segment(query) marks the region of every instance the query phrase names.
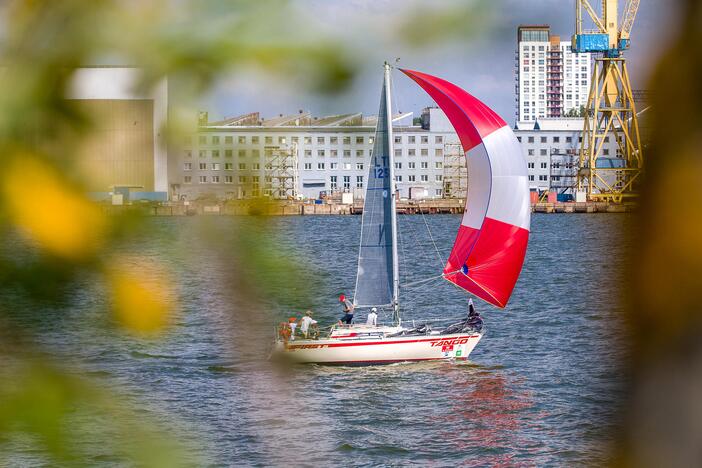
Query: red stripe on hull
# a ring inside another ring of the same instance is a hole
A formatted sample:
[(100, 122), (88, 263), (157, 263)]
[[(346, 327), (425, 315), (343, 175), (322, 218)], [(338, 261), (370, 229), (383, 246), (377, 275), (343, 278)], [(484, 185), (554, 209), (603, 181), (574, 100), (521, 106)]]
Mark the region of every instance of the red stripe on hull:
[(445, 358), (421, 358), (415, 359), (393, 360), (377, 360), (355, 361), (340, 361), (316, 363), (322, 365), (348, 365), (361, 366), (366, 365), (389, 364), (408, 362), (437, 361), (453, 360), (462, 361), (467, 361), (468, 357), (449, 358)]
[[(521, 271), (528, 243), (529, 231), (523, 228), (486, 217), (480, 231), (462, 225), (457, 240), (460, 244), (456, 245), (444, 270), (445, 274), (452, 273), (445, 278), (490, 303), (499, 307), (505, 307)], [(463, 267), (460, 257), (467, 258), (465, 264), (468, 268), (468, 274), (454, 273)], [(472, 240), (476, 235), (478, 240)]]
[[(438, 341), (451, 340), (456, 340), (476, 338), (480, 335), (469, 335), (467, 336), (449, 337), (451, 338), (443, 337), (439, 337), (427, 339), (421, 339), (398, 341), (385, 341), (363, 342), (363, 341), (343, 343), (320, 343), (317, 341), (312, 343), (324, 347), (333, 348), (338, 347), (361, 346), (381, 345), (404, 344), (421, 342), (425, 342), (429, 343)], [(303, 349), (304, 344), (287, 344), (285, 349)]]

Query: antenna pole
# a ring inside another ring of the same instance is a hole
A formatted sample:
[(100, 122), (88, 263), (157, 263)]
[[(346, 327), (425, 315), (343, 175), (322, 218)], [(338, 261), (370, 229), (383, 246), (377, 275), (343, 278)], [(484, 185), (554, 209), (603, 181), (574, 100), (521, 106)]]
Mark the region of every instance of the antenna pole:
[(385, 61), (384, 68), (384, 82), (386, 90), (385, 96), (386, 100), (387, 122), (389, 174), (388, 175), (390, 179), (391, 215), (392, 247), (393, 288), (393, 301), (394, 319), (398, 326), (401, 324), (399, 305), (399, 267), (397, 243), (396, 190), (394, 171), (394, 142), (392, 120), (391, 91), (390, 82), (390, 73), (391, 69), (389, 63)]

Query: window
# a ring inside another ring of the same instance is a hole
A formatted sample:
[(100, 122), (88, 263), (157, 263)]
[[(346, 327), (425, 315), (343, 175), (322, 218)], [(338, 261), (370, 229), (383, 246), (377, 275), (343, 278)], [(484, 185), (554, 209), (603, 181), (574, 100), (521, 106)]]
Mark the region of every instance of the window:
[(281, 144), (286, 144), (286, 138), (285, 136), (281, 136), (279, 137), (278, 138), (278, 143)]
[(408, 164), (408, 168), (411, 169), (415, 169), (416, 165), (416, 163), (414, 162), (409, 162)]
[(333, 157), (338, 157), (338, 150), (334, 149), (332, 150), (330, 150), (330, 156)]
[(245, 176), (239, 176), (238, 179), (239, 184), (245, 184), (247, 181), (247, 177)]
[(310, 150), (305, 150), (304, 152), (304, 156), (307, 157), (311, 157), (312, 155), (312, 151)]
[(184, 153), (186, 158), (191, 158), (192, 156), (192, 150), (186, 150)]
[(534, 181), (534, 175), (529, 175), (528, 178), (529, 181)]
[(528, 154), (529, 156), (533, 156), (534, 154), (534, 149), (528, 149)]
[(320, 145), (324, 145), (325, 143), (325, 137), (317, 137), (317, 144)]
[[(238, 144), (245, 144), (246, 142), (246, 137), (244, 136), (239, 136), (237, 142), (238, 140)], [(231, 143), (232, 137), (225, 137), (229, 140), (228, 143)]]
[(212, 183), (219, 183), (220, 179), (219, 176), (215, 175), (216, 176), (212, 176)]
[(311, 170), (312, 168), (312, 163), (304, 163), (304, 170)]
[(411, 182), (415, 182), (416, 178), (416, 176), (414, 175), (409, 175), (408, 177), (408, 181)]
[(426, 148), (422, 148), (420, 151), (421, 156), (428, 156), (428, 149)]
[(228, 176), (224, 176), (224, 182), (228, 184), (234, 183), (233, 182), (233, 177), (230, 175), (226, 175)]
[(416, 142), (416, 137), (414, 136), (409, 136), (408, 139), (408, 143), (413, 144)]
[(199, 157), (201, 158), (205, 158), (206, 156), (206, 151), (204, 150), (199, 150)]
[(184, 183), (189, 184), (190, 184), (192, 180), (191, 176), (187, 175), (189, 176), (184, 176)]
[(343, 157), (350, 157), (351, 155), (351, 151), (349, 150), (344, 150), (343, 153)]
[(213, 150), (212, 153), (212, 157), (215, 158), (219, 158), (220, 154), (220, 151), (218, 150)]
[(540, 181), (547, 181), (547, 176), (545, 175), (540, 175), (539, 178)]
[(427, 182), (428, 180), (428, 175), (422, 175), (421, 174), (420, 179), (422, 182)]
[(330, 176), (330, 190), (334, 191), (335, 190), (337, 189), (337, 176)]
[(443, 167), (443, 163), (441, 161), (437, 161), (436, 163), (435, 161), (435, 168), (438, 169), (444, 168)]
[(553, 137), (553, 142), (556, 143), (560, 143), (560, 137), (556, 136)]
[(402, 176), (400, 175), (396, 175), (395, 178), (396, 182), (402, 182)]
[(369, 137), (368, 139), (368, 143), (372, 145), (374, 142), (374, 137)]
[(437, 182), (441, 182), (443, 179), (442, 175), (436, 175), (435, 177), (435, 181)]
[(345, 190), (351, 189), (350, 188), (350, 184), (351, 186), (350, 180), (350, 176), (343, 176), (343, 185)]
[(421, 139), (421, 143), (424, 144), (428, 144), (428, 140), (429, 140), (428, 136), (422, 136)]
[(245, 170), (246, 168), (246, 164), (244, 163), (239, 163), (238, 165), (238, 169), (241, 170)]
[(397, 144), (401, 144), (402, 140), (401, 136), (395, 136), (394, 139), (394, 143)]
[(252, 150), (252, 155), (255, 159), (256, 158), (260, 157), (260, 150), (256, 149)]
[(356, 169), (359, 170), (363, 170), (364, 168), (364, 163), (356, 163)]
[(206, 170), (207, 168), (207, 164), (205, 163), (199, 163), (199, 170)]
[(220, 170), (220, 163), (212, 163), (211, 165), (211, 169), (216, 171)]
[(330, 169), (332, 170), (336, 170), (338, 167), (338, 163), (334, 162), (331, 162), (330, 165)]
[(330, 137), (330, 144), (334, 145), (338, 144), (338, 137), (334, 136), (335, 137)]
[(291, 137), (291, 142), (294, 144), (298, 144), (299, 142), (299, 137), (295, 136)]
[(363, 176), (357, 176), (356, 179), (356, 187), (359, 188), (363, 188)]
[(324, 157), (325, 155), (325, 151), (324, 149), (321, 149), (317, 150), (317, 156), (320, 157)]
[(238, 157), (240, 158), (244, 158), (246, 155), (246, 150), (238, 150)]
[(190, 171), (192, 168), (192, 163), (184, 163), (184, 171)]
[(227, 158), (231, 158), (233, 155), (233, 151), (234, 150), (229, 149), (225, 150), (225, 157)]
[(259, 137), (257, 136), (252, 136), (251, 139), (251, 143), (254, 144), (258, 144), (259, 142)]
[(272, 136), (265, 136), (265, 144), (269, 144), (269, 145), (273, 143), (273, 141)]
[(609, 155), (609, 153), (610, 153), (608, 148), (604, 148), (603, 151), (603, 155)]
[(319, 164), (318, 162), (318, 169), (320, 170), (324, 170), (325, 168), (325, 164), (324, 162), (320, 162)]
[(420, 167), (423, 169), (428, 169), (428, 162), (421, 162)]
[(416, 154), (416, 150), (412, 148), (408, 150), (408, 156), (415, 156)]
[(566, 143), (572, 143), (572, 137), (568, 136), (570, 137), (566, 137)]
[(346, 170), (351, 170), (351, 163), (343, 163), (343, 169)]
[(255, 170), (260, 170), (260, 163), (253, 163), (252, 165), (252, 169)]
[(543, 136), (541, 137), (540, 138), (540, 142), (543, 143), (547, 143), (547, 137)]
[(607, 135), (604, 139), (605, 144), (606, 143), (609, 143), (610, 139), (609, 135), (608, 137)]
[(443, 136), (435, 136), (435, 143), (438, 144), (442, 144), (443, 142)]
[(540, 163), (541, 170), (542, 169), (546, 169), (547, 167), (547, 163), (545, 162), (544, 162)]
[(303, 141), (305, 145), (310, 145), (312, 142), (312, 138), (309, 136), (305, 136)]
[(364, 142), (364, 137), (356, 137), (356, 144), (363, 144)]
[(226, 171), (227, 170), (233, 170), (233, 163), (225, 163), (224, 167)]
[(535, 167), (535, 163), (533, 162), (529, 162), (528, 164), (528, 168), (531, 169), (533, 169)]
[(546, 156), (547, 154), (547, 149), (540, 149), (540, 155), (542, 156)]
[(363, 157), (364, 155), (364, 150), (356, 150), (356, 156), (359, 157)]
[(442, 194), (442, 189), (436, 189), (435, 192), (436, 196), (441, 196)]
[(207, 183), (207, 176), (199, 176), (199, 182), (202, 183)]
[(402, 163), (400, 162), (396, 162), (394, 163), (395, 169), (402, 169)]
[(218, 136), (212, 136), (212, 144), (215, 145), (220, 143), (220, 137)]
[(522, 143), (520, 142), (522, 142), (522, 137), (520, 136), (517, 137), (518, 142)]
[(528, 143), (534, 143), (534, 138), (535, 137), (532, 136), (528, 137)]
[(343, 137), (343, 144), (346, 145), (350, 145), (351, 141), (351, 138), (347, 136), (345, 137)]
[(402, 155), (402, 150), (400, 149), (395, 149), (394, 152), (394, 156), (397, 157), (401, 157)]

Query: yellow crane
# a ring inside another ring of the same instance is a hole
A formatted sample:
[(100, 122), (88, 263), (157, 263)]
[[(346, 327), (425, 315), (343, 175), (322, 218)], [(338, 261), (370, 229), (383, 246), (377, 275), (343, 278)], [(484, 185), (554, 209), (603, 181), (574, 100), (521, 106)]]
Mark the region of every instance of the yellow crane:
[[(576, 17), (575, 34), (572, 39), (572, 51), (578, 53), (595, 53), (593, 72), (585, 115), (585, 120), (580, 149), (577, 189), (586, 192), (589, 200), (618, 202), (637, 195), (636, 186), (643, 167), (643, 154), (635, 105), (625, 58), (622, 53), (630, 47), (630, 35), (639, 6), (640, 0), (627, 0), (620, 24), (618, 20), (619, 0), (601, 0), (601, 14), (597, 14), (589, 0), (576, 0)], [(617, 155), (603, 155), (603, 145), (613, 137), (617, 143)], [(583, 29), (583, 10), (594, 23), (594, 29), (587, 30)]]

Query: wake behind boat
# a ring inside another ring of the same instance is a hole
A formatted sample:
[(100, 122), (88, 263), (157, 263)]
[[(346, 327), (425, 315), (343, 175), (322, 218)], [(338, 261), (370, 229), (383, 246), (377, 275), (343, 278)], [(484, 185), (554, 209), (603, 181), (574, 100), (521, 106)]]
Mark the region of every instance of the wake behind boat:
[[(390, 67), (386, 62), (378, 120), (365, 194), (354, 304), (355, 311), (375, 308), (393, 313), (393, 325), (338, 324), (332, 327), (327, 336), (317, 339), (288, 339), (280, 334), (276, 337), (272, 357), (303, 363), (350, 365), (388, 364), (396, 362), (453, 359), (466, 360), (484, 334), (482, 320), (471, 305), (469, 315), (451, 326), (434, 329), (428, 323), (415, 327), (403, 327), (399, 298), (400, 289), (397, 244), (396, 198), (390, 79)], [(460, 88), (442, 79), (410, 70), (402, 70), (430, 95), (451, 121), (465, 151), (469, 178), (466, 208), (452, 251), (442, 273), (443, 278), (495, 306), (505, 307), (520, 273), (528, 242), (530, 217), (527, 169), (517, 139), (508, 125), (487, 106)]]

